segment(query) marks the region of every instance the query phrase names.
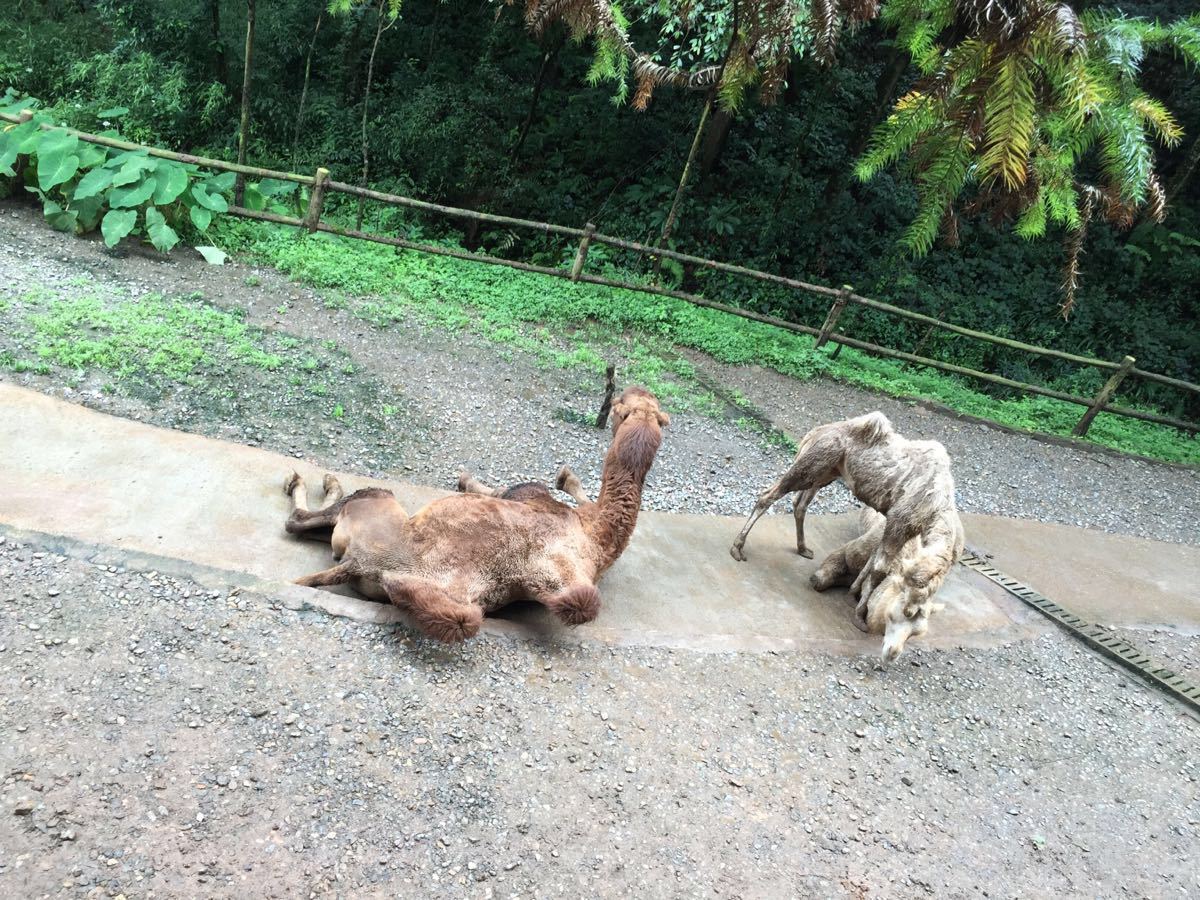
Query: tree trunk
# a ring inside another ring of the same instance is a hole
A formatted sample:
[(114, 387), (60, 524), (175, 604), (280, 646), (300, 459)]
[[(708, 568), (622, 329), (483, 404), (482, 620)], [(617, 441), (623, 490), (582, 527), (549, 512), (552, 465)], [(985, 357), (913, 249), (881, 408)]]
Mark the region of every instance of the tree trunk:
[(427, 55), (426, 70), (432, 66), (437, 46), (437, 34), (444, 0), (434, 0), (434, 13), (430, 29), (430, 36), (429, 47)]
[(366, 18), (366, 13), (360, 12), (356, 15), (352, 8), (351, 14), (355, 17), (354, 26), (347, 41), (343, 63), (343, 95), (348, 105), (358, 93), (358, 79), (360, 70), (358, 64), (358, 59), (360, 52), (361, 31)]
[[(385, 24), (385, 5), (388, 0), (379, 0), (377, 11), (377, 27), (368, 65), (363, 101), (363, 112), (361, 124), (362, 155), (363, 163), (361, 182), (361, 187), (368, 188), (369, 165), (368, 114), (375, 59), (382, 34), (391, 24)], [(361, 230), (364, 217), (365, 199), (359, 198), (356, 222), (356, 230)]]
[(1200, 163), (1200, 138), (1196, 138), (1193, 142), (1187, 155), (1176, 168), (1165, 190), (1166, 202), (1168, 209), (1176, 198), (1184, 189)]
[[(870, 109), (856, 117), (857, 127), (848, 146), (847, 161), (850, 166), (866, 149), (872, 132), (891, 106), (896, 88), (909, 63), (909, 54), (898, 46), (894, 46), (876, 82), (875, 96)], [(846, 167), (838, 167), (828, 180), (823, 195), (823, 206), (830, 206), (845, 186), (850, 169)]]
[(718, 107), (713, 114), (711, 124), (703, 141), (701, 156), (700, 176), (701, 180), (713, 171), (719, 161), (727, 143), (733, 122), (733, 116), (725, 110)]
[[(680, 206), (701, 142), (714, 102), (715, 92), (710, 91), (705, 103), (681, 176), (670, 210), (657, 243), (658, 248), (665, 247), (675, 226)], [(653, 271), (656, 281), (661, 269), (661, 257), (656, 256), (654, 260)]]
[[(244, 56), (244, 67), (238, 147), (238, 165), (245, 165), (250, 114), (250, 105), (256, 9), (256, 0), (247, 0), (247, 25)], [(239, 173), (235, 185), (235, 197), (237, 205), (243, 205), (245, 188), (245, 176)]]
[(558, 41), (552, 49), (544, 52), (537, 74), (528, 112), (521, 127), (518, 138), (511, 152), (511, 158), (514, 162), (518, 159), (534, 119), (540, 96), (543, 89), (546, 76), (562, 47), (562, 41)]
[(325, 9), (323, 1), (319, 8), (312, 39), (306, 59), (302, 91), (299, 102), (294, 133), (291, 160), (292, 171), (296, 171), (298, 164), (298, 147), (310, 81), (311, 65)]
[(229, 79), (228, 60), (221, 34), (220, 0), (210, 0), (211, 25), (213, 49), (217, 76), (218, 80), (228, 91), (230, 86)]

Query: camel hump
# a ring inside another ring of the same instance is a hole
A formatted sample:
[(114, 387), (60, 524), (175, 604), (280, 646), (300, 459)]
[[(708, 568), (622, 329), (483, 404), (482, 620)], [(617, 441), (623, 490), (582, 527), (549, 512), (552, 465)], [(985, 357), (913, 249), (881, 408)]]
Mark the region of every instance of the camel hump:
[(890, 421), (881, 411), (873, 411), (854, 420), (865, 442), (869, 444), (877, 443), (892, 434), (894, 430)]
[(342, 499), (341, 503), (344, 507), (345, 504), (355, 500), (386, 497), (394, 499), (394, 494), (391, 490), (380, 488), (364, 488), (356, 491)]
[(500, 499), (516, 501), (524, 501), (539, 498), (551, 498), (548, 487), (544, 484), (539, 482), (526, 482), (510, 486), (500, 495)]

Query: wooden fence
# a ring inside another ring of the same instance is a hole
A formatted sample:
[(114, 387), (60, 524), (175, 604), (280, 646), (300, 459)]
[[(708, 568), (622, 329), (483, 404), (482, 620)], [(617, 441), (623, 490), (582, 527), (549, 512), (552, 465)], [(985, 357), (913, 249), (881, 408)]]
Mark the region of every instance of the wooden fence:
[[(832, 343), (994, 384), (1084, 407), (1085, 411), (1072, 433), (1082, 437), (1100, 412), (1171, 426), (1196, 434), (1200, 424), (1163, 415), (1111, 404), (1110, 399), (1124, 379), (1131, 376), (1200, 395), (1200, 385), (1137, 368), (1131, 355), (1114, 362), (1037, 346), (964, 327), (860, 295), (849, 285), (837, 289), (599, 233), (592, 224), (578, 228), (446, 206), (332, 180), (328, 168), (320, 167), (310, 176), (243, 165), (171, 151), (43, 123), (44, 130), (64, 130), (89, 143), (124, 150), (143, 150), (152, 156), (248, 176), (286, 181), (309, 187), (309, 204), (303, 218), (231, 206), (228, 213), (243, 218), (281, 224), (313, 232), (323, 232), (415, 251), (517, 269), (565, 279), (667, 297), (814, 337), (814, 349)], [(852, 304), (976, 340), (1041, 357), (1052, 358), (1112, 373), (1095, 397), (1083, 397), (863, 341), (836, 331), (843, 311)], [(325, 197), (331, 192), (453, 218), (533, 231), (579, 242), (570, 268), (548, 267), (336, 226), (322, 220)], [(819, 328), (721, 303), (695, 294), (654, 285), (617, 280), (585, 272), (589, 248), (596, 243), (654, 258), (663, 258), (831, 298), (832, 306)], [(17, 123), (30, 120), (31, 112), (15, 116), (0, 113), (0, 121)]]

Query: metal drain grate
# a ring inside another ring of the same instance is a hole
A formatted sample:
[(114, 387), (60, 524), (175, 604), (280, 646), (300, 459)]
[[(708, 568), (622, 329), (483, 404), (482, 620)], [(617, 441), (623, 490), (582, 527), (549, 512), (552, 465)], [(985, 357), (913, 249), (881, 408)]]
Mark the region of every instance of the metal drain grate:
[(1088, 646), (1149, 682), (1152, 686), (1187, 706), (1196, 713), (1200, 713), (1200, 687), (1190, 683), (1175, 671), (1158, 665), (1153, 659), (1107, 630), (1083, 619), (1018, 581), (1006, 575), (974, 555), (968, 553), (963, 555), (960, 563), (999, 585), (1022, 601), (1052, 619)]

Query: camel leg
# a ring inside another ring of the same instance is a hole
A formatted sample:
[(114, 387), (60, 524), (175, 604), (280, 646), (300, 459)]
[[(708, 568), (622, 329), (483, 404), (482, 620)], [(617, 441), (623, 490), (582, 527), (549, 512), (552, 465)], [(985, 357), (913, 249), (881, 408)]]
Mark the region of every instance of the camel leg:
[(497, 489), (492, 488), (477, 480), (464, 470), (459, 472), (459, 477), (457, 485), (457, 491), (465, 493), (475, 493), (495, 497), (500, 496), (503, 492)]
[(382, 580), (383, 588), (394, 605), (410, 613), (419, 628), (428, 636), (447, 643), (461, 642), (476, 635), (482, 623), (482, 611), (477, 605), (455, 601), (444, 589), (427, 581), (410, 576), (387, 573)]
[(867, 621), (867, 600), (865, 597), (860, 599), (856, 607), (854, 618), (854, 623), (857, 628), (864, 633), (870, 633)]
[(844, 546), (830, 553), (821, 564), (817, 571), (810, 578), (810, 583), (814, 590), (821, 592), (836, 585), (848, 583), (853, 574), (848, 564)]
[(814, 555), (812, 550), (807, 547), (804, 534), (804, 523), (807, 509), (817, 494), (819, 488), (814, 486), (805, 491), (798, 492), (794, 499), (794, 515), (796, 528), (797, 550), (798, 554), (805, 558), (812, 559)]
[(560, 469), (556, 477), (555, 485), (557, 489), (566, 493), (574, 499), (579, 506), (592, 505), (593, 501), (584, 493), (580, 480), (570, 468), (564, 465)]
[(735, 560), (742, 561), (746, 560), (743, 549), (747, 536), (759, 518), (768, 511), (773, 504), (786, 494), (796, 489), (789, 481), (791, 472), (789, 471), (758, 497), (754, 507), (747, 521), (735, 539), (730, 549), (731, 554)]
[[(731, 556), (740, 561), (746, 561), (743, 549), (747, 535), (759, 518), (779, 499), (786, 494), (794, 492), (804, 495), (811, 491), (814, 496), (816, 491), (830, 483), (839, 476), (839, 465), (843, 454), (840, 447), (840, 435), (825, 435), (817, 430), (817, 437), (812, 431), (801, 440), (800, 449), (790, 468), (769, 488), (758, 499), (746, 523), (731, 547)], [(798, 535), (798, 545), (802, 543), (802, 535)], [(800, 524), (804, 520), (801, 513)]]
[(295, 584), (311, 587), (327, 586), (346, 583), (355, 576), (349, 561), (344, 561), (338, 565), (322, 571), (295, 580)]
[(338, 480), (334, 475), (328, 473), (324, 476), (323, 483), (323, 487), (325, 495), (324, 500), (326, 508), (344, 497), (344, 491)]
[(321, 510), (313, 511), (308, 510), (307, 490), (304, 480), (297, 472), (292, 472), (284, 482), (284, 491), (292, 500), (294, 509), (285, 524), (285, 528), (288, 533), (297, 534), (319, 528), (331, 528), (336, 524), (340, 511), (340, 485), (330, 476), (326, 476), (326, 486), (331, 479), (339, 495), (331, 503)]

